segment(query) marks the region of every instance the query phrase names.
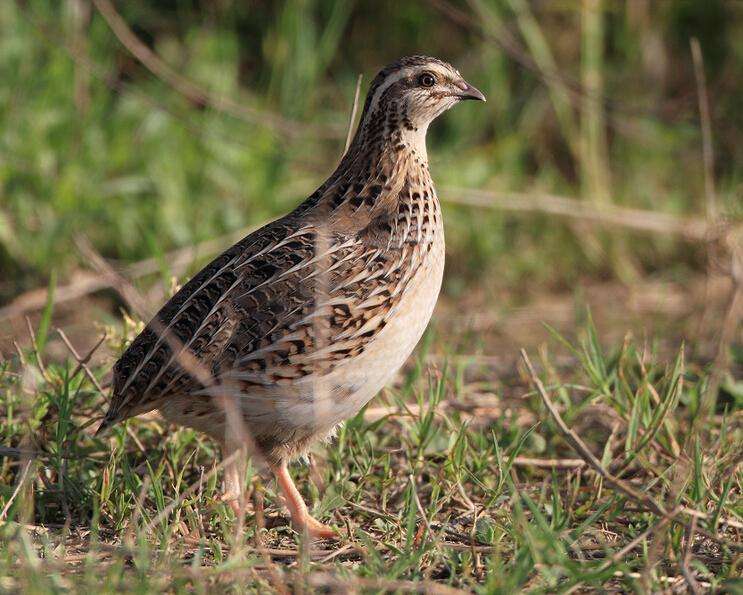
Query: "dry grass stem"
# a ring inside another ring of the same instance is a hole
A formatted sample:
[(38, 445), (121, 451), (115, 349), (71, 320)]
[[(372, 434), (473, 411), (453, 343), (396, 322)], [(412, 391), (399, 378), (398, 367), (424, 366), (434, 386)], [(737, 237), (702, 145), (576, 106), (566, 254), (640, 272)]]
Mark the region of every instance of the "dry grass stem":
[(450, 188), (442, 194), (446, 203), (501, 209), (517, 212), (532, 212), (588, 221), (613, 229), (627, 229), (640, 232), (678, 235), (689, 241), (707, 242), (725, 235), (729, 230), (716, 226), (710, 226), (706, 222), (695, 219), (686, 219), (659, 212), (618, 206), (612, 202), (605, 204), (589, 203), (566, 197), (540, 193), (493, 192), (481, 190), (472, 190), (457, 188)]
[(344, 149), (344, 154), (347, 152), (351, 144), (353, 137), (354, 125), (356, 118), (358, 108), (361, 84), (362, 83), (363, 75), (359, 74), (357, 79), (354, 96), (351, 113), (350, 114), (348, 127)]

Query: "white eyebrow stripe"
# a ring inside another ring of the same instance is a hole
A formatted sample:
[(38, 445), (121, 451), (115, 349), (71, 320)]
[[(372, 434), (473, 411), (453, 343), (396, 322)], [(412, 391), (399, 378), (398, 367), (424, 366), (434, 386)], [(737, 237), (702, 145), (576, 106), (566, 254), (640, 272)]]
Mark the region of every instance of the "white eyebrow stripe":
[(413, 72), (413, 68), (404, 68), (395, 73), (388, 75), (383, 82), (377, 89), (374, 94), (370, 103), (369, 115), (374, 112), (383, 93), (391, 86), (402, 79), (408, 77)]
[(437, 64), (432, 64), (425, 69), (438, 75), (442, 78), (449, 78), (452, 76), (452, 72), (447, 68), (441, 65)]

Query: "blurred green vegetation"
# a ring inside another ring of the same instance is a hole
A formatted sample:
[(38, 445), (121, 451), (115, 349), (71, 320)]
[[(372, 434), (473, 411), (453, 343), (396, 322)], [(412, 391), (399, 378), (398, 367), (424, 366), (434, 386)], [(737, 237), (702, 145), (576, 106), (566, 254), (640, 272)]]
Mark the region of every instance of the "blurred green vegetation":
[[(669, 235), (641, 233), (546, 214), (455, 204), (456, 188), (571, 197), (590, 207), (613, 204), (703, 221), (707, 214), (702, 138), (691, 39), (700, 41), (710, 103), (715, 187), (722, 217), (743, 218), (743, 109), (743, 3), (720, 0), (465, 0), (366, 1), (310, 0), (119, 0), (112, 16), (110, 0), (0, 0), (0, 305), (29, 289), (67, 283), (85, 263), (74, 241), (84, 234), (107, 259), (126, 264), (155, 256), (169, 282), (169, 251), (265, 222), (290, 210), (319, 185), (342, 153), (357, 77), (363, 72), (362, 94), (380, 67), (404, 54), (425, 53), (447, 59), (489, 97), (486, 104), (459, 106), (436, 122), (429, 135), (429, 157), (446, 215), (448, 260), (445, 290), (451, 295), (497, 289), (458, 303), (483, 303), (499, 315), (501, 296), (575, 287), (583, 279), (630, 281), (645, 276), (697, 281), (713, 249)], [(49, 299), (35, 327), (34, 348), (0, 360), (0, 443), (0, 591), (185, 590), (268, 588), (266, 551), (243, 548), (258, 535), (280, 561), (282, 582), (307, 591), (310, 576), (366, 581), (370, 591), (421, 586), (430, 579), (486, 593), (604, 588), (653, 592), (677, 586), (688, 563), (705, 588), (727, 592), (739, 585), (740, 462), (741, 349), (731, 346), (732, 372), (723, 374), (724, 357), (706, 367), (677, 344), (664, 357), (663, 332), (618, 341), (604, 351), (590, 319), (573, 346), (552, 333), (571, 358), (553, 358), (552, 347), (539, 348), (543, 381), (566, 423), (600, 456), (602, 465), (666, 505), (672, 515), (659, 516), (585, 468), (575, 456), (528, 375), (507, 360), (501, 373), (481, 331), (457, 312), (424, 342), (420, 359), (387, 394), (374, 416), (361, 413), (344, 427), (317, 466), (297, 470), (321, 519), (343, 511), (350, 544), (364, 546), (313, 562), (286, 525), (259, 531), (250, 519), (245, 532), (219, 497), (215, 444), (190, 430), (164, 429), (157, 420), (135, 420), (115, 428), (111, 440), (92, 437), (92, 425), (103, 408), (108, 361), (85, 368), (50, 353), (53, 301)], [(107, 331), (106, 351), (118, 354), (135, 329), (125, 316)], [(491, 334), (531, 328), (514, 307)], [(274, 521), (281, 503), (269, 485), (266, 503)], [(705, 413), (705, 397), (719, 388), (715, 416)], [(700, 316), (715, 331), (725, 323), (711, 311)], [(533, 464), (540, 459), (571, 462), (565, 469)], [(675, 505), (699, 512), (691, 524)], [(438, 369), (439, 353), (452, 354), (451, 364)], [(722, 327), (720, 355), (731, 343)], [(654, 315), (671, 299), (660, 295)], [(678, 326), (678, 308), (666, 314)]]
[[(490, 98), (486, 105), (465, 105), (444, 116), (431, 130), (429, 142), (433, 173), (445, 202), (447, 186), (551, 193), (697, 217), (705, 213), (702, 147), (690, 37), (700, 39), (711, 103), (716, 185), (723, 212), (740, 217), (743, 150), (740, 142), (743, 53), (743, 5), (732, 2), (530, 2), (526, 0), (380, 2), (309, 0), (242, 2), (195, 0), (128, 1), (115, 4), (131, 30), (175, 72), (216, 97), (228, 97), (239, 110), (196, 100), (146, 69), (122, 44), (96, 8), (85, 0), (0, 2), (0, 303), (29, 288), (45, 285), (53, 269), (63, 278), (80, 265), (72, 240), (83, 232), (106, 257), (131, 262), (279, 216), (308, 195), (334, 167), (342, 149), (357, 76), (364, 73), (363, 91), (380, 66), (404, 54), (425, 53), (448, 59)], [(456, 292), (477, 276), (515, 287), (534, 282), (560, 287), (584, 276), (613, 277), (667, 271), (675, 274), (704, 265), (704, 251), (668, 237), (628, 236), (620, 230), (597, 231), (548, 216), (445, 205), (449, 247), (448, 292)]]

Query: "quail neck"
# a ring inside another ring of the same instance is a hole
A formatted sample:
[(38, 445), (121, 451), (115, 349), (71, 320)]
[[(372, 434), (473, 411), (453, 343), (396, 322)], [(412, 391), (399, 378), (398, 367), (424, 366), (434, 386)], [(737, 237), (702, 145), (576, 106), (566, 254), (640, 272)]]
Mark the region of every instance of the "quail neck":
[(203, 431), (220, 443), (232, 462), (225, 467), (223, 499), (235, 508), (242, 490), (243, 474), (234, 454), (248, 448), (249, 454), (275, 474), (296, 527), (318, 537), (331, 537), (334, 532), (311, 517), (289, 474), (286, 465), (316, 442), (332, 435), (337, 425), (355, 414), (393, 378), (415, 347), (428, 324), (440, 290), (444, 265), (444, 238), (441, 211), (428, 168), (425, 137), (430, 122), (463, 99), (485, 100), (450, 64), (424, 55), (400, 59), (382, 70), (370, 85), (359, 125), (350, 148), (329, 178), (291, 213), (262, 227), (223, 252), (180, 289), (137, 336), (114, 366), (110, 407), (98, 432), (129, 417), (157, 409), (166, 420)]
[(351, 144), (336, 170), (300, 209), (304, 210), (330, 194), (333, 198), (330, 207), (337, 208), (343, 199), (337, 192), (343, 189), (345, 197), (359, 201), (365, 191), (357, 186), (346, 187), (343, 182), (363, 180), (368, 183), (371, 196), (365, 198), (368, 206), (379, 198), (399, 194), (400, 185), (419, 183), (433, 188), (430, 178), (426, 145), (426, 135), (430, 122), (462, 100), (470, 99), (485, 100), (483, 94), (467, 83), (451, 65), (437, 59), (424, 56), (412, 56), (400, 60), (388, 66), (379, 73), (370, 86), (358, 128)]

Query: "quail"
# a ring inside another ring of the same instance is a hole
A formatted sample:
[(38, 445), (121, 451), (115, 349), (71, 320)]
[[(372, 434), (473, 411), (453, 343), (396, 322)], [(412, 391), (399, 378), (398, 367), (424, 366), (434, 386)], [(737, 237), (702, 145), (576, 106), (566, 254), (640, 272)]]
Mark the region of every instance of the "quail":
[(155, 410), (170, 422), (205, 432), (221, 444), (224, 456), (232, 459), (225, 469), (225, 500), (235, 506), (240, 497), (241, 483), (238, 452), (244, 449), (275, 475), (295, 527), (316, 538), (334, 537), (334, 530), (316, 520), (310, 514), (286, 467), (290, 461), (306, 452), (312, 443), (332, 436), (336, 427), (361, 409), (390, 380), (412, 352), (429, 322), (440, 290), (444, 266), (444, 233), (441, 209), (430, 174), (426, 146), (427, 127), (439, 115), (463, 100), (486, 100), (447, 62), (424, 55), (401, 58), (378, 72), (368, 91), (360, 122), (347, 152), (329, 178), (291, 213), (262, 227), (223, 252), (190, 280), (161, 309), (115, 363), (110, 405), (99, 432), (127, 418)]

